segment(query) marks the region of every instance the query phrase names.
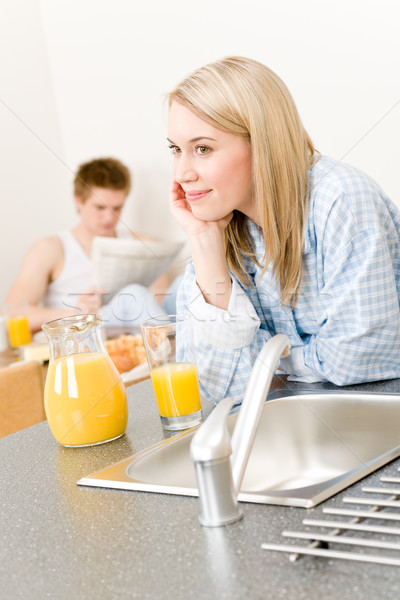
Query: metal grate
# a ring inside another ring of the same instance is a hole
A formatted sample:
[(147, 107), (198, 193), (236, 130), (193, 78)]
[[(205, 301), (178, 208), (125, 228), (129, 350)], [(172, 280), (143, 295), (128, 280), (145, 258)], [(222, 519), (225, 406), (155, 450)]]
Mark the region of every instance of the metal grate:
[[(366, 496), (360, 497), (343, 497), (343, 503), (365, 507), (371, 506), (369, 510), (348, 508), (324, 508), (322, 512), (327, 515), (334, 515), (340, 517), (353, 517), (349, 520), (304, 519), (302, 524), (314, 528), (322, 528), (325, 530), (312, 530), (304, 532), (294, 531), (283, 531), (281, 535), (298, 540), (310, 540), (308, 545), (296, 545), (262, 544), (262, 549), (289, 553), (289, 559), (293, 562), (305, 555), (395, 566), (400, 566), (400, 544), (393, 540), (393, 536), (400, 536), (400, 481), (400, 477), (381, 476), (380, 482), (392, 486), (364, 487), (360, 488)], [(352, 551), (330, 549), (335, 545), (341, 545)], [(392, 551), (390, 555), (384, 552), (372, 553), (370, 549), (384, 551)], [(363, 548), (364, 552), (357, 551), (357, 548)], [(399, 527), (390, 526), (397, 522)], [(398, 509), (388, 511), (387, 509)], [(381, 523), (377, 524), (378, 519)]]

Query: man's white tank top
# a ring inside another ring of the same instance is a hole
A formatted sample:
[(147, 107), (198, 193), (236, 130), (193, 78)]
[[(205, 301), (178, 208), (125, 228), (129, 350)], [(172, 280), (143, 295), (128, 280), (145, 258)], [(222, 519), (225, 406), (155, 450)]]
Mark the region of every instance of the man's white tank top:
[[(92, 283), (92, 261), (86, 254), (83, 249), (70, 230), (66, 230), (57, 234), (63, 244), (64, 254), (64, 266), (58, 278), (49, 284), (45, 295), (43, 299), (43, 306), (51, 308), (58, 308), (75, 307), (79, 296), (86, 291)], [(117, 238), (128, 238), (132, 237), (129, 231), (121, 230), (117, 230)]]

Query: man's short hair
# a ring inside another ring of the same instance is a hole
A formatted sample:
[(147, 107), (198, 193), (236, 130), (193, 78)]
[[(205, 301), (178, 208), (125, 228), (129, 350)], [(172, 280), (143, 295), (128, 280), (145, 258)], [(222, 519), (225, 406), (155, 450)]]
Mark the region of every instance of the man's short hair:
[(91, 195), (93, 187), (125, 191), (127, 197), (131, 188), (131, 177), (129, 169), (121, 162), (117, 159), (113, 158), (98, 158), (82, 164), (79, 167), (74, 180), (74, 195), (79, 197), (83, 202)]

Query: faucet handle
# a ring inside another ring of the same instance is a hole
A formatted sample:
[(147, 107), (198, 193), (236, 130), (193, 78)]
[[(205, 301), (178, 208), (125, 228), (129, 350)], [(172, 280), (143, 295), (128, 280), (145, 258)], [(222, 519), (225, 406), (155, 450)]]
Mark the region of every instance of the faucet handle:
[(234, 403), (234, 398), (224, 398), (215, 408), (193, 437), (190, 450), (195, 469), (198, 486), (201, 507), (200, 522), (203, 526), (221, 526), (238, 520), (243, 516), (238, 506), (236, 494), (233, 483), (230, 457), (232, 452), (229, 433), (227, 427), (226, 418)]
[(194, 462), (201, 462), (221, 459), (230, 456), (232, 452), (231, 448), (230, 437), (227, 427), (226, 418), (234, 403), (234, 399), (228, 397), (220, 401), (214, 408), (208, 417), (197, 431), (192, 440), (190, 449), (191, 457)]

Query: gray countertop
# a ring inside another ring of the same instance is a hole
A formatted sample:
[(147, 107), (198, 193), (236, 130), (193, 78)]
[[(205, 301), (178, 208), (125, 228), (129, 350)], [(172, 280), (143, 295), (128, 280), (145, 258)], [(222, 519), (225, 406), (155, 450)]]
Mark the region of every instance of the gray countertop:
[[(284, 543), (281, 533), (284, 528), (301, 529), (302, 518), (321, 516), (322, 506), (339, 505), (344, 492), (313, 509), (305, 509), (242, 503), (244, 520), (223, 528), (202, 528), (198, 522), (199, 502), (197, 498), (95, 488), (77, 487), (77, 480), (147, 447), (169, 436), (161, 429), (150, 380), (128, 388), (129, 422), (126, 434), (118, 440), (96, 447), (77, 449), (63, 448), (56, 443), (45, 422), (0, 440), (0, 594), (2, 598), (53, 599), (112, 599), (119, 598), (195, 600), (292, 599), (397, 599), (400, 595), (400, 568), (305, 557), (294, 563), (289, 562), (289, 556), (261, 549), (261, 543)], [(400, 379), (386, 382), (345, 388), (400, 393)], [(335, 388), (331, 384), (319, 385), (290, 384), (291, 389)], [(399, 459), (378, 471), (397, 475)], [(346, 490), (346, 494), (356, 494), (361, 487), (359, 483)], [(373, 483), (379, 481), (376, 473), (366, 478)], [(205, 402), (205, 413), (211, 407)]]

